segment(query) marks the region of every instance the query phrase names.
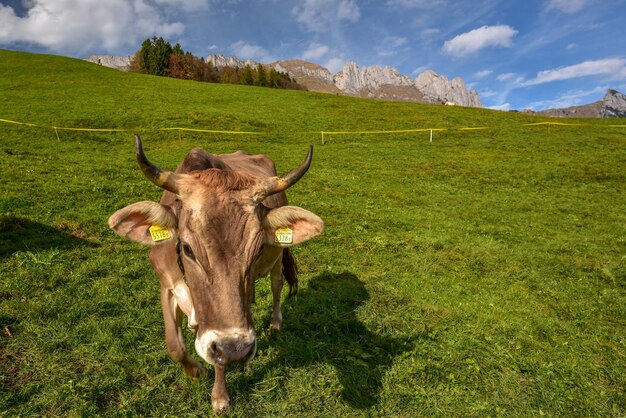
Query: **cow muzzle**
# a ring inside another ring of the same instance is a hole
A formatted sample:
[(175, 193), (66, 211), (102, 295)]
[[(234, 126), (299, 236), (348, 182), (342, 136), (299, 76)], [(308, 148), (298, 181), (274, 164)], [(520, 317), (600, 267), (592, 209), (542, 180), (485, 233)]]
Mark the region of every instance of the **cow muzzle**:
[(243, 330), (235, 329), (226, 331), (206, 331), (197, 337), (195, 343), (195, 347), (198, 354), (207, 362), (215, 366), (225, 366), (230, 363), (237, 362), (248, 363), (254, 358), (256, 351), (256, 336), (253, 330)]

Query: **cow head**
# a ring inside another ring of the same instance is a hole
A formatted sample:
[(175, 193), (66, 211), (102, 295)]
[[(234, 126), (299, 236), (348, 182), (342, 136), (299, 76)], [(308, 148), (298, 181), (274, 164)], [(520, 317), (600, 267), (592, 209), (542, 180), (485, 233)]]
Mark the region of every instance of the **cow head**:
[[(166, 245), (177, 249), (178, 266), (184, 273), (192, 302), (197, 329), (195, 347), (198, 354), (208, 363), (222, 367), (231, 362), (249, 362), (256, 352), (256, 340), (251, 314), (254, 280), (252, 275), (255, 264), (266, 247), (286, 247), (300, 243), (321, 233), (324, 224), (318, 216), (299, 207), (285, 206), (274, 208), (264, 207), (263, 202), (268, 196), (282, 192), (297, 182), (308, 170), (312, 157), (312, 146), (302, 166), (281, 176), (259, 177), (246, 172), (217, 169), (213, 168), (187, 173), (164, 171), (152, 164), (145, 156), (140, 139), (136, 136), (137, 159), (144, 174), (156, 185), (176, 195), (180, 201), (178, 210), (155, 202), (139, 202), (117, 211), (109, 220), (109, 225), (116, 233), (141, 243), (155, 246)], [(290, 231), (288, 240), (277, 240), (275, 235), (286, 228)]]

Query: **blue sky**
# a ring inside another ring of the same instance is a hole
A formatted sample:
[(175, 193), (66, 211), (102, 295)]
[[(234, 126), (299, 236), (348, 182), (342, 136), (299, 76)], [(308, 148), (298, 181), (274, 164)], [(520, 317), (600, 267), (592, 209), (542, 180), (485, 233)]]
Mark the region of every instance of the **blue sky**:
[(348, 60), (363, 65), (389, 65), (412, 77), (429, 68), (450, 78), (461, 76), (468, 86), (477, 90), (484, 106), (505, 109), (540, 109), (590, 103), (602, 97), (607, 88), (613, 88), (626, 93), (626, 0), (538, 0), (516, 1), (490, 0), (459, 1), (445, 0), (258, 0), (1, 0), (0, 5), (0, 47), (35, 52), (44, 52), (83, 58), (91, 54), (129, 55), (136, 51), (143, 40), (154, 35), (162, 36), (199, 56), (218, 53), (253, 59), (266, 63), (276, 60), (299, 58), (321, 64), (336, 73)]

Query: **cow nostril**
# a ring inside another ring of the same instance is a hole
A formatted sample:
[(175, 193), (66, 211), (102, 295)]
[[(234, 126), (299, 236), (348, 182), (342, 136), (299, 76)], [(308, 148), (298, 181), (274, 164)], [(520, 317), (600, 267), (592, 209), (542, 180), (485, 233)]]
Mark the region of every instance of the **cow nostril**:
[(226, 351), (222, 344), (218, 344), (217, 342), (212, 342), (211, 344), (211, 348), (215, 362), (222, 365), (226, 364), (228, 361), (228, 356)]

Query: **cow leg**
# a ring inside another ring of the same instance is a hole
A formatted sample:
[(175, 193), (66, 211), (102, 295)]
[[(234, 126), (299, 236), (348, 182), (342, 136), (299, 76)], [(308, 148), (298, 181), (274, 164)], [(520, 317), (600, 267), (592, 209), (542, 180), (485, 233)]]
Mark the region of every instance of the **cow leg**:
[(207, 375), (207, 371), (202, 364), (189, 355), (186, 349), (182, 327), (183, 312), (178, 306), (173, 292), (163, 286), (161, 289), (161, 299), (165, 328), (166, 343), (170, 357), (182, 365), (186, 374), (191, 377), (195, 378)]
[(280, 331), (282, 324), (281, 301), (281, 293), (283, 285), (282, 262), (282, 256), (280, 256), (272, 267), (271, 274), (271, 287), (273, 298), (273, 303), (272, 320), (270, 326), (270, 332), (276, 332)]
[(217, 413), (222, 412), (228, 407), (229, 403), (229, 397), (226, 386), (225, 371), (225, 367), (221, 366), (215, 365), (215, 378), (211, 396), (213, 411)]

